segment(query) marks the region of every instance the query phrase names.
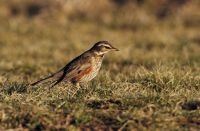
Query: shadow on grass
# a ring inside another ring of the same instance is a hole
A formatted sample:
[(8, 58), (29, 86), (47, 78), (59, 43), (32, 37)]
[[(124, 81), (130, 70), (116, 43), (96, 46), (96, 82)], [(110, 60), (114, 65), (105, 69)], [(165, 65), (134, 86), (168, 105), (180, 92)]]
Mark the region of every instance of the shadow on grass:
[(94, 100), (87, 102), (87, 106), (90, 108), (97, 109), (108, 109), (110, 105), (111, 106), (116, 106), (120, 108), (121, 110), (123, 106), (121, 101), (120, 100), (116, 100), (110, 99), (108, 100)]
[(190, 101), (184, 102), (181, 106), (183, 110), (189, 110), (187, 111), (198, 110), (196, 109), (200, 108), (200, 101), (196, 100), (192, 100)]
[(6, 94), (10, 95), (15, 92), (18, 93), (27, 93), (28, 85), (28, 83), (22, 82), (24, 83), (13, 82), (10, 82), (2, 84), (1, 89), (0, 87), (0, 91), (5, 93)]

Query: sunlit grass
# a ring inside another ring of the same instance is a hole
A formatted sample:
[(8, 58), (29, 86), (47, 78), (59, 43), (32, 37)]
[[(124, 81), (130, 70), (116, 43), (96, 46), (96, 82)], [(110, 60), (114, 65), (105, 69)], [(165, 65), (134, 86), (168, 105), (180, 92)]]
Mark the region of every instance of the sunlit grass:
[[(184, 11), (174, 18), (168, 17), (164, 20), (158, 20), (152, 16), (148, 16), (141, 7), (142, 13), (137, 12), (136, 20), (130, 18), (128, 23), (127, 16), (123, 19), (119, 19), (115, 22), (116, 15), (113, 16), (111, 20), (105, 21), (98, 21), (97, 17), (87, 16), (87, 20), (81, 17), (55, 21), (49, 16), (43, 20), (41, 17), (31, 18), (1, 16), (0, 43), (0, 130), (10, 129), (51, 130), (82, 130), (86, 129), (101, 130), (164, 130), (198, 130), (200, 127), (200, 118), (199, 114), (200, 102), (200, 78), (199, 74), (200, 68), (200, 55), (199, 24), (196, 24), (199, 19), (191, 19), (193, 15), (198, 15), (198, 12), (190, 15), (192, 6), (195, 13), (196, 9), (190, 2), (183, 10)], [(65, 82), (51, 89), (48, 83), (31, 88), (30, 83), (59, 69), (72, 59), (86, 50), (99, 40), (108, 40), (116, 47), (120, 49), (120, 52), (110, 53), (105, 58), (100, 72), (96, 78), (87, 84), (82, 85), (80, 90)], [(139, 23), (140, 16), (150, 19), (148, 23)], [(62, 13), (55, 18), (60, 18)]]

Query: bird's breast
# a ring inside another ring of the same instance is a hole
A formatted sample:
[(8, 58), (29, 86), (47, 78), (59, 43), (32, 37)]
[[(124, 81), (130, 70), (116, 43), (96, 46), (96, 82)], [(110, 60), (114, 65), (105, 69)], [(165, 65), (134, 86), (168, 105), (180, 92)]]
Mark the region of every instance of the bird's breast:
[(88, 72), (84, 74), (82, 78), (79, 80), (82, 82), (86, 82), (92, 80), (98, 73), (101, 67), (102, 61), (102, 59), (99, 59), (93, 58), (91, 62), (92, 66), (91, 67), (89, 71), (88, 69)]

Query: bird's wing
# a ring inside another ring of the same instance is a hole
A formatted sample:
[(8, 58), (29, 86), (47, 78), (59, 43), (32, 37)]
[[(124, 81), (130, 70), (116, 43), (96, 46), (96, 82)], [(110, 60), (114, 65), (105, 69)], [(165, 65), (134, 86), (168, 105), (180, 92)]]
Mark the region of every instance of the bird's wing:
[(62, 80), (67, 79), (65, 80), (70, 80), (71, 82), (71, 80), (74, 76), (78, 76), (82, 72), (85, 70), (87, 70), (91, 68), (92, 66), (90, 58), (86, 55), (84, 56), (80, 56), (76, 58), (73, 60), (62, 69), (60, 73), (59, 71), (58, 74), (55, 74), (57, 77), (58, 78), (52, 86), (52, 87), (56, 85), (62, 81)]

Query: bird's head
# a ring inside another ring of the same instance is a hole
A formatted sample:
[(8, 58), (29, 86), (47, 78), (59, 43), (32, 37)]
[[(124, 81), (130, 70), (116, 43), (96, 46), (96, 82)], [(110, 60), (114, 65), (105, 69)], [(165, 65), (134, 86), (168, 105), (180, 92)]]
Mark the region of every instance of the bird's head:
[(107, 41), (100, 41), (94, 44), (94, 45), (90, 50), (94, 52), (95, 54), (100, 55), (100, 56), (105, 54), (111, 51), (120, 51), (118, 49), (114, 47)]

